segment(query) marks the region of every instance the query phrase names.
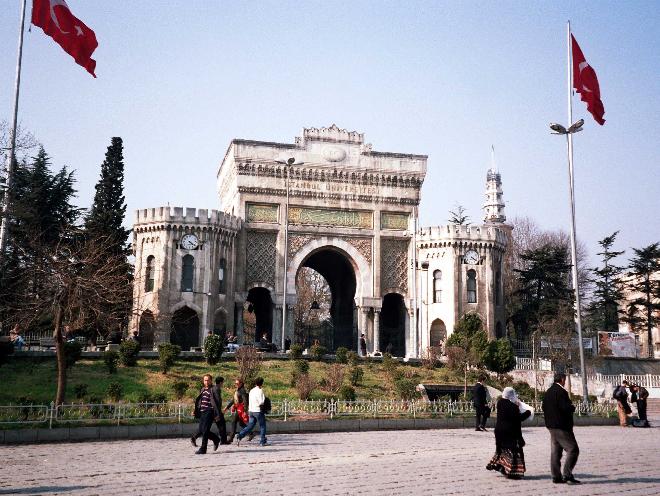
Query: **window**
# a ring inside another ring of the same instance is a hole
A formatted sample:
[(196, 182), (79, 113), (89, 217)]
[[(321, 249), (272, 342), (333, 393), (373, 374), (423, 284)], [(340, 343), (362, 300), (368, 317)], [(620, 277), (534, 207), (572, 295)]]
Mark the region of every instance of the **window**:
[(193, 292), (194, 261), (194, 256), (188, 254), (183, 257), (182, 262), (181, 292)]
[(476, 271), (471, 269), (467, 273), (467, 303), (477, 303), (477, 290), (476, 275)]
[(218, 294), (225, 294), (226, 289), (225, 282), (225, 277), (226, 261), (224, 258), (219, 261), (218, 280)]
[(155, 262), (155, 256), (151, 255), (147, 257), (146, 263), (145, 280), (145, 292), (150, 292), (154, 290), (155, 272), (154, 268)]
[(498, 270), (495, 275), (495, 302), (498, 306), (502, 304), (502, 299), (501, 278), (501, 272)]
[(442, 299), (441, 279), (442, 275), (441, 270), (437, 270), (433, 272), (433, 303), (441, 303)]

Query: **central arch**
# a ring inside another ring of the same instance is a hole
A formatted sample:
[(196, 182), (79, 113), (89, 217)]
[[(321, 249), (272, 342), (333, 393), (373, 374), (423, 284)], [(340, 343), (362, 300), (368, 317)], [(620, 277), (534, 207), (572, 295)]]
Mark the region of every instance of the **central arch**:
[(358, 250), (349, 238), (322, 236), (305, 244), (291, 257), (287, 272), (287, 287), (296, 290), (296, 276), (301, 267), (308, 267), (320, 273), (327, 281), (331, 291), (332, 299), (330, 312), (332, 324), (331, 338), (328, 348), (335, 349), (341, 346), (355, 350), (357, 341), (356, 313), (355, 306), (360, 304), (363, 298), (372, 296), (371, 251)]

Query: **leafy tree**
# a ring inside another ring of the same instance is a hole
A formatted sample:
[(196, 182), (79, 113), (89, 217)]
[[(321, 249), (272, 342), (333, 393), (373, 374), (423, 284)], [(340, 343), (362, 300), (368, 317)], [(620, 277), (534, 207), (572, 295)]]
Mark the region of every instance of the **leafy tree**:
[(521, 255), (525, 268), (514, 270), (518, 275), (519, 288), (516, 293), (519, 299), (517, 307), (511, 317), (518, 336), (529, 336), (536, 328), (540, 320), (557, 315), (560, 304), (573, 301), (572, 291), (568, 285), (571, 264), (567, 263), (567, 249), (560, 245), (547, 244), (539, 248), (528, 250)]
[(449, 211), (450, 216), (449, 223), (456, 225), (464, 225), (468, 226), (471, 224), (470, 217), (466, 214), (466, 210), (461, 204), (456, 204), (453, 210)]
[(488, 345), (488, 341), (487, 336), (483, 329), (482, 321), (478, 314), (474, 313), (470, 313), (463, 316), (455, 325), (454, 331), (448, 339), (446, 347), (449, 360), (449, 367), (458, 370), (462, 370), (464, 374), (464, 384), (465, 394), (467, 394), (467, 375), (469, 367), (478, 367), (482, 365), (485, 351)]
[(204, 344), (204, 353), (206, 360), (209, 365), (216, 365), (220, 360), (225, 347), (224, 339), (222, 336), (215, 334), (211, 334), (205, 339)]
[(504, 337), (490, 342), (487, 347), (484, 357), (484, 363), (488, 369), (500, 375), (504, 374), (514, 369), (516, 362), (514, 351), (510, 341)]
[(618, 231), (597, 242), (603, 250), (597, 254), (602, 257), (602, 267), (590, 269), (594, 276), (592, 280), (594, 287), (592, 299), (587, 311), (589, 326), (595, 331), (617, 332), (619, 322), (619, 303), (624, 298), (622, 282), (620, 276), (624, 269), (613, 263), (613, 259), (623, 254), (625, 251), (611, 251), (616, 238)]
[(653, 328), (658, 326), (660, 307), (660, 243), (656, 242), (640, 249), (633, 248), (634, 255), (628, 267), (627, 289), (631, 292), (632, 296), (626, 304), (624, 321), (628, 323), (633, 331), (639, 333), (647, 331), (647, 351), (649, 359), (654, 357), (653, 342)]

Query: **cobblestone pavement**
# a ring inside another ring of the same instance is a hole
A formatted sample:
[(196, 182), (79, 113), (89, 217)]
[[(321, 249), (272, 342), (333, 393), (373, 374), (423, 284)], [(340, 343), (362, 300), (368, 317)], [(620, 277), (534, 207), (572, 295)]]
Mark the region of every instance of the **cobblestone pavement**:
[(494, 450), (493, 432), (482, 433), (467, 429), (278, 435), (270, 436), (271, 446), (260, 448), (256, 440), (243, 446), (221, 446), (219, 450), (203, 456), (195, 455), (188, 439), (145, 440), (14, 446), (1, 446), (0, 494), (124, 495), (129, 494), (187, 495), (196, 493), (207, 494), (337, 494), (420, 495), (479, 494), (606, 495), (643, 495), (660, 494), (660, 428), (580, 427), (575, 432), (582, 452), (574, 475), (584, 483), (578, 486), (552, 484), (549, 473), (549, 435), (545, 428), (525, 428), (527, 473), (523, 480), (515, 481), (484, 469)]

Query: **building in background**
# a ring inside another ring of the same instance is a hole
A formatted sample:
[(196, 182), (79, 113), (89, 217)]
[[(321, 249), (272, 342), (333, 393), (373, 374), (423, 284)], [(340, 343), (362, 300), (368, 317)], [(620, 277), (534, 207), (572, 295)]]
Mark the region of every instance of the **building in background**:
[[(483, 225), (451, 225), (417, 228), (416, 216), (427, 165), (426, 155), (374, 151), (361, 134), (334, 127), (305, 129), (291, 144), (238, 139), (232, 140), (216, 174), (220, 208), (216, 210), (162, 207), (137, 210), (133, 233), (135, 261), (134, 306), (131, 327), (156, 344), (169, 341), (181, 345), (184, 350), (199, 347), (210, 332), (236, 335), (239, 342), (266, 340), (280, 346), (286, 337), (295, 340), (293, 308), (297, 303), (296, 275), (303, 266), (321, 273), (331, 289), (330, 324), (325, 341), (333, 350), (340, 346), (357, 350), (361, 332), (366, 335), (369, 353), (389, 350), (396, 356), (419, 357), (428, 346), (442, 346), (463, 313), (478, 312), (491, 339), (505, 334), (505, 322), (502, 277), (511, 226), (506, 225), (500, 175), (494, 168), (488, 171)], [(283, 304), (287, 309), (283, 325)]]

